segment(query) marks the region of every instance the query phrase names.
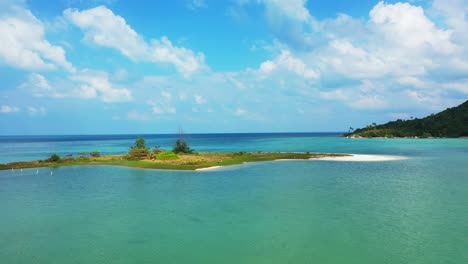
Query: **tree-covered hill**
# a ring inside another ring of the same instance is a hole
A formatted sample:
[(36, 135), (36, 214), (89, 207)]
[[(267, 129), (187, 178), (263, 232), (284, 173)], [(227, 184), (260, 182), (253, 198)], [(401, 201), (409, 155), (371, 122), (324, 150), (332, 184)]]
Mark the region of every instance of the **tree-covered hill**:
[(423, 137), (449, 137), (453, 138), (460, 137), (468, 137), (468, 101), (467, 101), (457, 107), (449, 108), (437, 114), (433, 114), (422, 119), (402, 120), (397, 120), (381, 125), (377, 125), (373, 124), (361, 129), (357, 129), (345, 136), (352, 137)]

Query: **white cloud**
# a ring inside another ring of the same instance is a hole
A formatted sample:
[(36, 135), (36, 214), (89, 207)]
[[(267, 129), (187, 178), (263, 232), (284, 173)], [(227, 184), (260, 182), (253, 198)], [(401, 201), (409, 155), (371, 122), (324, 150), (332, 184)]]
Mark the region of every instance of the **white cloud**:
[(91, 70), (85, 69), (87, 70), (82, 70), (64, 80), (62, 79), (55, 80), (51, 83), (45, 76), (35, 73), (30, 74), (27, 80), (18, 87), (27, 91), (34, 96), (39, 97), (64, 98), (98, 99), (106, 103), (115, 102), (123, 102), (132, 100), (132, 94), (130, 90), (125, 88), (120, 87), (110, 82), (109, 79), (108, 73), (103, 71)]
[(354, 100), (350, 101), (350, 106), (354, 108), (363, 109), (376, 109), (387, 108), (389, 105), (387, 101), (382, 97), (377, 95), (370, 95), (372, 96), (364, 95), (360, 95)]
[(123, 68), (120, 68), (113, 72), (113, 78), (115, 78), (115, 79), (120, 81), (125, 80), (127, 79), (129, 74), (127, 70)]
[(27, 107), (28, 113), (32, 116), (41, 115), (45, 115), (47, 114), (47, 110), (46, 108), (42, 106), (38, 107), (29, 106)]
[(181, 47), (174, 46), (170, 40), (164, 36), (159, 39), (153, 39), (148, 43), (134, 30), (128, 25), (123, 17), (116, 15), (109, 9), (103, 6), (99, 6), (88, 10), (80, 11), (73, 9), (68, 9), (64, 11), (64, 16), (71, 22), (85, 32), (85, 40), (100, 46), (116, 49), (126, 56), (135, 61), (146, 61), (156, 63), (161, 63), (172, 64), (184, 77), (188, 77), (206, 67), (204, 61), (204, 56), (201, 52), (196, 54), (191, 50)]
[(3, 106), (0, 106), (0, 113), (10, 113), (19, 112), (20, 110), (20, 108), (12, 106), (5, 105), (1, 105)]
[(238, 107), (240, 108), (238, 108), (234, 111), (234, 115), (237, 116), (244, 116), (248, 114), (248, 113), (245, 109)]
[(281, 0), (257, 0), (262, 3), (268, 8), (267, 12), (272, 16), (283, 15), (291, 19), (302, 21), (306, 22), (310, 20), (311, 18), (310, 14), (308, 10), (305, 6), (306, 0), (291, 0), (287, 1)]
[(186, 7), (192, 10), (195, 10), (208, 7), (205, 0), (187, 0), (186, 6), (188, 6)]
[[(374, 6), (368, 19), (362, 18), (358, 19), (342, 14), (335, 19), (317, 20), (313, 17), (295, 20), (304, 27), (303, 31), (293, 32), (300, 39), (311, 31), (317, 41), (303, 49), (287, 42), (289, 39), (278, 36), (271, 45), (263, 45), (272, 56), (256, 67), (234, 72), (215, 72), (208, 70), (187, 80), (173, 76), (146, 77), (141, 89), (145, 95), (151, 91), (160, 97), (151, 104), (152, 112), (156, 114), (166, 114), (176, 109), (179, 117), (192, 112), (202, 113), (195, 97), (200, 95), (206, 102), (203, 109), (216, 109), (215, 114), (237, 116), (243, 119), (281, 124), (276, 120), (283, 120), (283, 124), (291, 121), (299, 113), (312, 118), (317, 115), (331, 115), (338, 113), (349, 115), (358, 113), (366, 116), (377, 112), (382, 119), (389, 117), (391, 113), (401, 113), (405, 112), (420, 113), (427, 111), (428, 105), (434, 109), (442, 109), (450, 105), (455, 105), (468, 92), (465, 77), (467, 66), (462, 45), (453, 39), (454, 29), (433, 22), (420, 7), (408, 4), (386, 4), (382, 2)], [(173, 98), (170, 102), (158, 93), (162, 91), (170, 91)], [(392, 34), (399, 37), (394, 40), (389, 39)], [(412, 35), (407, 39), (398, 40), (406, 35)], [(283, 14), (287, 19), (292, 20), (289, 15)], [(408, 23), (418, 25), (406, 27)], [(451, 77), (448, 72), (456, 77)]]
[[(304, 31), (314, 20), (305, 5), (307, 1), (303, 0), (237, 0), (238, 7), (254, 3), (259, 4), (264, 6), (266, 19), (267, 23), (278, 39), (286, 41), (298, 48), (303, 48), (305, 43), (307, 45), (314, 41), (313, 36), (306, 31)], [(231, 7), (229, 10), (229, 14), (234, 18), (238, 20), (245, 20), (245, 14), (241, 10)], [(258, 19), (256, 16), (252, 19)]]
[(45, 33), (44, 24), (33, 15), (29, 10), (17, 5), (7, 5), (0, 13), (0, 34), (1, 38), (0, 45), (0, 60), (11, 66), (24, 69), (37, 70), (52, 70), (60, 67), (71, 72), (75, 70), (71, 63), (66, 60), (65, 51), (62, 47), (51, 44), (45, 37)]
[(305, 6), (306, 0), (290, 0), (286, 1), (282, 0), (237, 0), (238, 4), (243, 5), (249, 3), (255, 3), (262, 4), (266, 7), (267, 15), (272, 17), (270, 19), (277, 19), (282, 17), (286, 17), (293, 20), (303, 21), (305, 22), (310, 20), (311, 16), (308, 10)]
[(172, 98), (172, 94), (166, 91), (162, 91), (161, 94), (161, 96), (168, 100), (171, 100)]
[(127, 118), (128, 120), (137, 121), (146, 121), (150, 120), (149, 116), (143, 113), (141, 113), (137, 111), (131, 111), (127, 113)]
[[(288, 31), (289, 24), (282, 25), (281, 31), (273, 24), (271, 29), (280, 43), (276, 45), (277, 50), (287, 50), (292, 57), (299, 58), (305, 67), (319, 73), (320, 83), (312, 82), (309, 89), (310, 100), (314, 100), (314, 89), (319, 91), (315, 94), (324, 99), (342, 101), (352, 108), (359, 109), (388, 109), (401, 106), (406, 111), (412, 107), (423, 107), (424, 103), (429, 102), (439, 108), (466, 98), (461, 97), (468, 91), (465, 87), (468, 76), (468, 49), (464, 48), (468, 45), (468, 2), (461, 0), (434, 0), (432, 8), (443, 15), (443, 19), (431, 20), (424, 8), (407, 3), (388, 4), (380, 1), (369, 13), (369, 19), (357, 19), (341, 13), (334, 19), (317, 20), (311, 16), (309, 25), (302, 24), (298, 31), (293, 32), (297, 36), (285, 38), (282, 32)], [(263, 62), (258, 72), (268, 76), (278, 76), (288, 71), (287, 67), (280, 68), (274, 59)], [(285, 85), (298, 91), (301, 86), (291, 84), (295, 79), (289, 78)], [(371, 84), (380, 84), (366, 91), (364, 85), (367, 79)], [(283, 87), (285, 83), (281, 80), (276, 84), (269, 84), (277, 88)], [(315, 41), (311, 42), (306, 37), (312, 33)], [(303, 45), (297, 45), (296, 40), (301, 40)], [(440, 21), (446, 21), (446, 27), (442, 26)], [(273, 79), (261, 79), (270, 83)], [(266, 17), (271, 16), (266, 9)], [(289, 17), (284, 12), (283, 17)]]
[(404, 85), (411, 86), (419, 88), (423, 88), (428, 85), (425, 82), (418, 78), (410, 76), (406, 76), (399, 78), (398, 81), (401, 85)]
[(43, 75), (36, 73), (30, 73), (26, 81), (22, 83), (19, 87), (26, 90), (34, 96), (39, 97), (45, 97), (60, 98), (67, 97), (67, 94), (65, 90), (59, 90), (50, 84), (49, 80)]
[(35, 84), (37, 88), (48, 91), (52, 90), (52, 88), (49, 83), (48, 81), (43, 75), (35, 73), (32, 73), (29, 77), (29, 79), (30, 83), (34, 83)]
[(407, 3), (386, 4), (380, 1), (370, 12), (370, 21), (383, 39), (380, 40), (396, 46), (400, 46), (411, 51), (429, 48), (435, 52), (446, 54), (452, 53), (457, 47), (450, 41), (451, 33), (450, 31), (436, 28), (435, 24), (427, 18), (422, 7), (417, 7)]
[(148, 99), (147, 104), (151, 106), (152, 113), (155, 114), (159, 115), (166, 114), (175, 114), (177, 111), (177, 109), (166, 100), (159, 100), (157, 101), (149, 100)]
[(276, 70), (283, 70), (295, 73), (296, 74), (305, 79), (316, 79), (320, 77), (320, 74), (315, 70), (308, 67), (302, 60), (298, 58), (293, 56), (290, 51), (286, 50), (282, 50), (280, 55), (276, 57), (273, 61), (266, 61), (262, 63), (259, 69), (259, 72), (267, 75), (272, 73)]
[(194, 98), (196, 103), (200, 105), (203, 104), (207, 103), (206, 102), (206, 100), (203, 96), (199, 95), (195, 95)]
[(80, 84), (78, 89), (74, 91), (74, 95), (79, 97), (86, 98), (98, 98), (105, 102), (121, 102), (128, 101), (132, 100), (132, 96), (131, 91), (125, 88), (121, 88), (117, 87), (109, 81), (108, 74), (104, 72), (88, 70), (84, 70), (79, 73), (71, 77), (71, 80), (81, 83)]

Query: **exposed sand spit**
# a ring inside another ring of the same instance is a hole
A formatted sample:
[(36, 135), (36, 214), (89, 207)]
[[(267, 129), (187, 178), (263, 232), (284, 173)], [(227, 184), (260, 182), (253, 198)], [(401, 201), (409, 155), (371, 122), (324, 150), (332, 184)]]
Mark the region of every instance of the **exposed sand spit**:
[(407, 157), (401, 156), (379, 155), (357, 154), (350, 154), (350, 156), (325, 157), (321, 158), (312, 158), (311, 160), (335, 161), (350, 162), (374, 162), (389, 161), (402, 160), (407, 159)]

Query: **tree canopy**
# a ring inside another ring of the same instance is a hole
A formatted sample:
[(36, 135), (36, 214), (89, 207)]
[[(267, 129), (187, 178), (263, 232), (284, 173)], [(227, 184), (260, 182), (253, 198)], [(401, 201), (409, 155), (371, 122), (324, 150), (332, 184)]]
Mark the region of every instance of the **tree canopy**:
[(194, 152), (194, 150), (190, 148), (187, 142), (183, 139), (177, 139), (175, 146), (173, 148), (173, 152), (176, 153), (187, 153), (189, 154)]
[(138, 137), (135, 141), (134, 145), (131, 146), (129, 151), (127, 155), (127, 158), (132, 159), (142, 159), (146, 158), (149, 154), (150, 153), (149, 149), (146, 145), (145, 140), (143, 137)]
[(355, 130), (354, 132), (347, 134), (347, 136), (376, 137), (448, 137), (452, 138), (468, 136), (468, 101), (467, 101), (457, 107), (449, 108), (439, 113), (428, 116), (420, 119), (416, 118), (404, 121), (400, 119), (381, 125), (375, 125), (375, 123), (365, 128)]
[(147, 148), (145, 140), (143, 137), (138, 137), (135, 141), (134, 145), (133, 145), (129, 148), (134, 149), (145, 149)]

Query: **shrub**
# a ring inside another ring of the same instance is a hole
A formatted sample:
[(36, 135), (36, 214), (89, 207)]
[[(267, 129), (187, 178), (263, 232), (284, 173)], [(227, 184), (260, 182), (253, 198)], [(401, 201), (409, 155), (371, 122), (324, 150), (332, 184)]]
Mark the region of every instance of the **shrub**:
[(163, 150), (160, 149), (160, 146), (156, 146), (150, 151), (154, 154), (157, 154), (163, 151)]
[(185, 153), (190, 154), (194, 152), (194, 150), (190, 148), (187, 142), (183, 139), (178, 139), (176, 142), (175, 147), (174, 145), (173, 152), (176, 153)]
[(54, 153), (55, 154), (53, 154), (49, 157), (47, 161), (52, 162), (59, 162), (61, 160), (60, 156)]
[(419, 137), (424, 138), (431, 138), (432, 136), (433, 135), (427, 132), (426, 132), (424, 133)]
[(90, 152), (90, 156), (93, 157), (100, 157), (100, 155), (101, 157), (100, 152), (94, 151), (95, 152)]
[(80, 158), (84, 158), (88, 156), (90, 153), (88, 152), (80, 152), (78, 153), (80, 157)]
[(144, 148), (133, 148), (132, 150), (131, 148), (126, 156), (126, 158), (131, 159), (137, 160), (141, 159), (145, 159), (149, 154), (149, 153), (148, 149)]
[(135, 142), (134, 145), (131, 146), (127, 155), (126, 154), (126, 158), (135, 160), (144, 159), (149, 156), (150, 153), (148, 147), (146, 146), (145, 139), (142, 137), (138, 137)]
[(157, 154), (156, 159), (162, 160), (166, 160), (177, 159), (179, 158), (177, 154), (173, 152), (159, 152), (161, 153)]

